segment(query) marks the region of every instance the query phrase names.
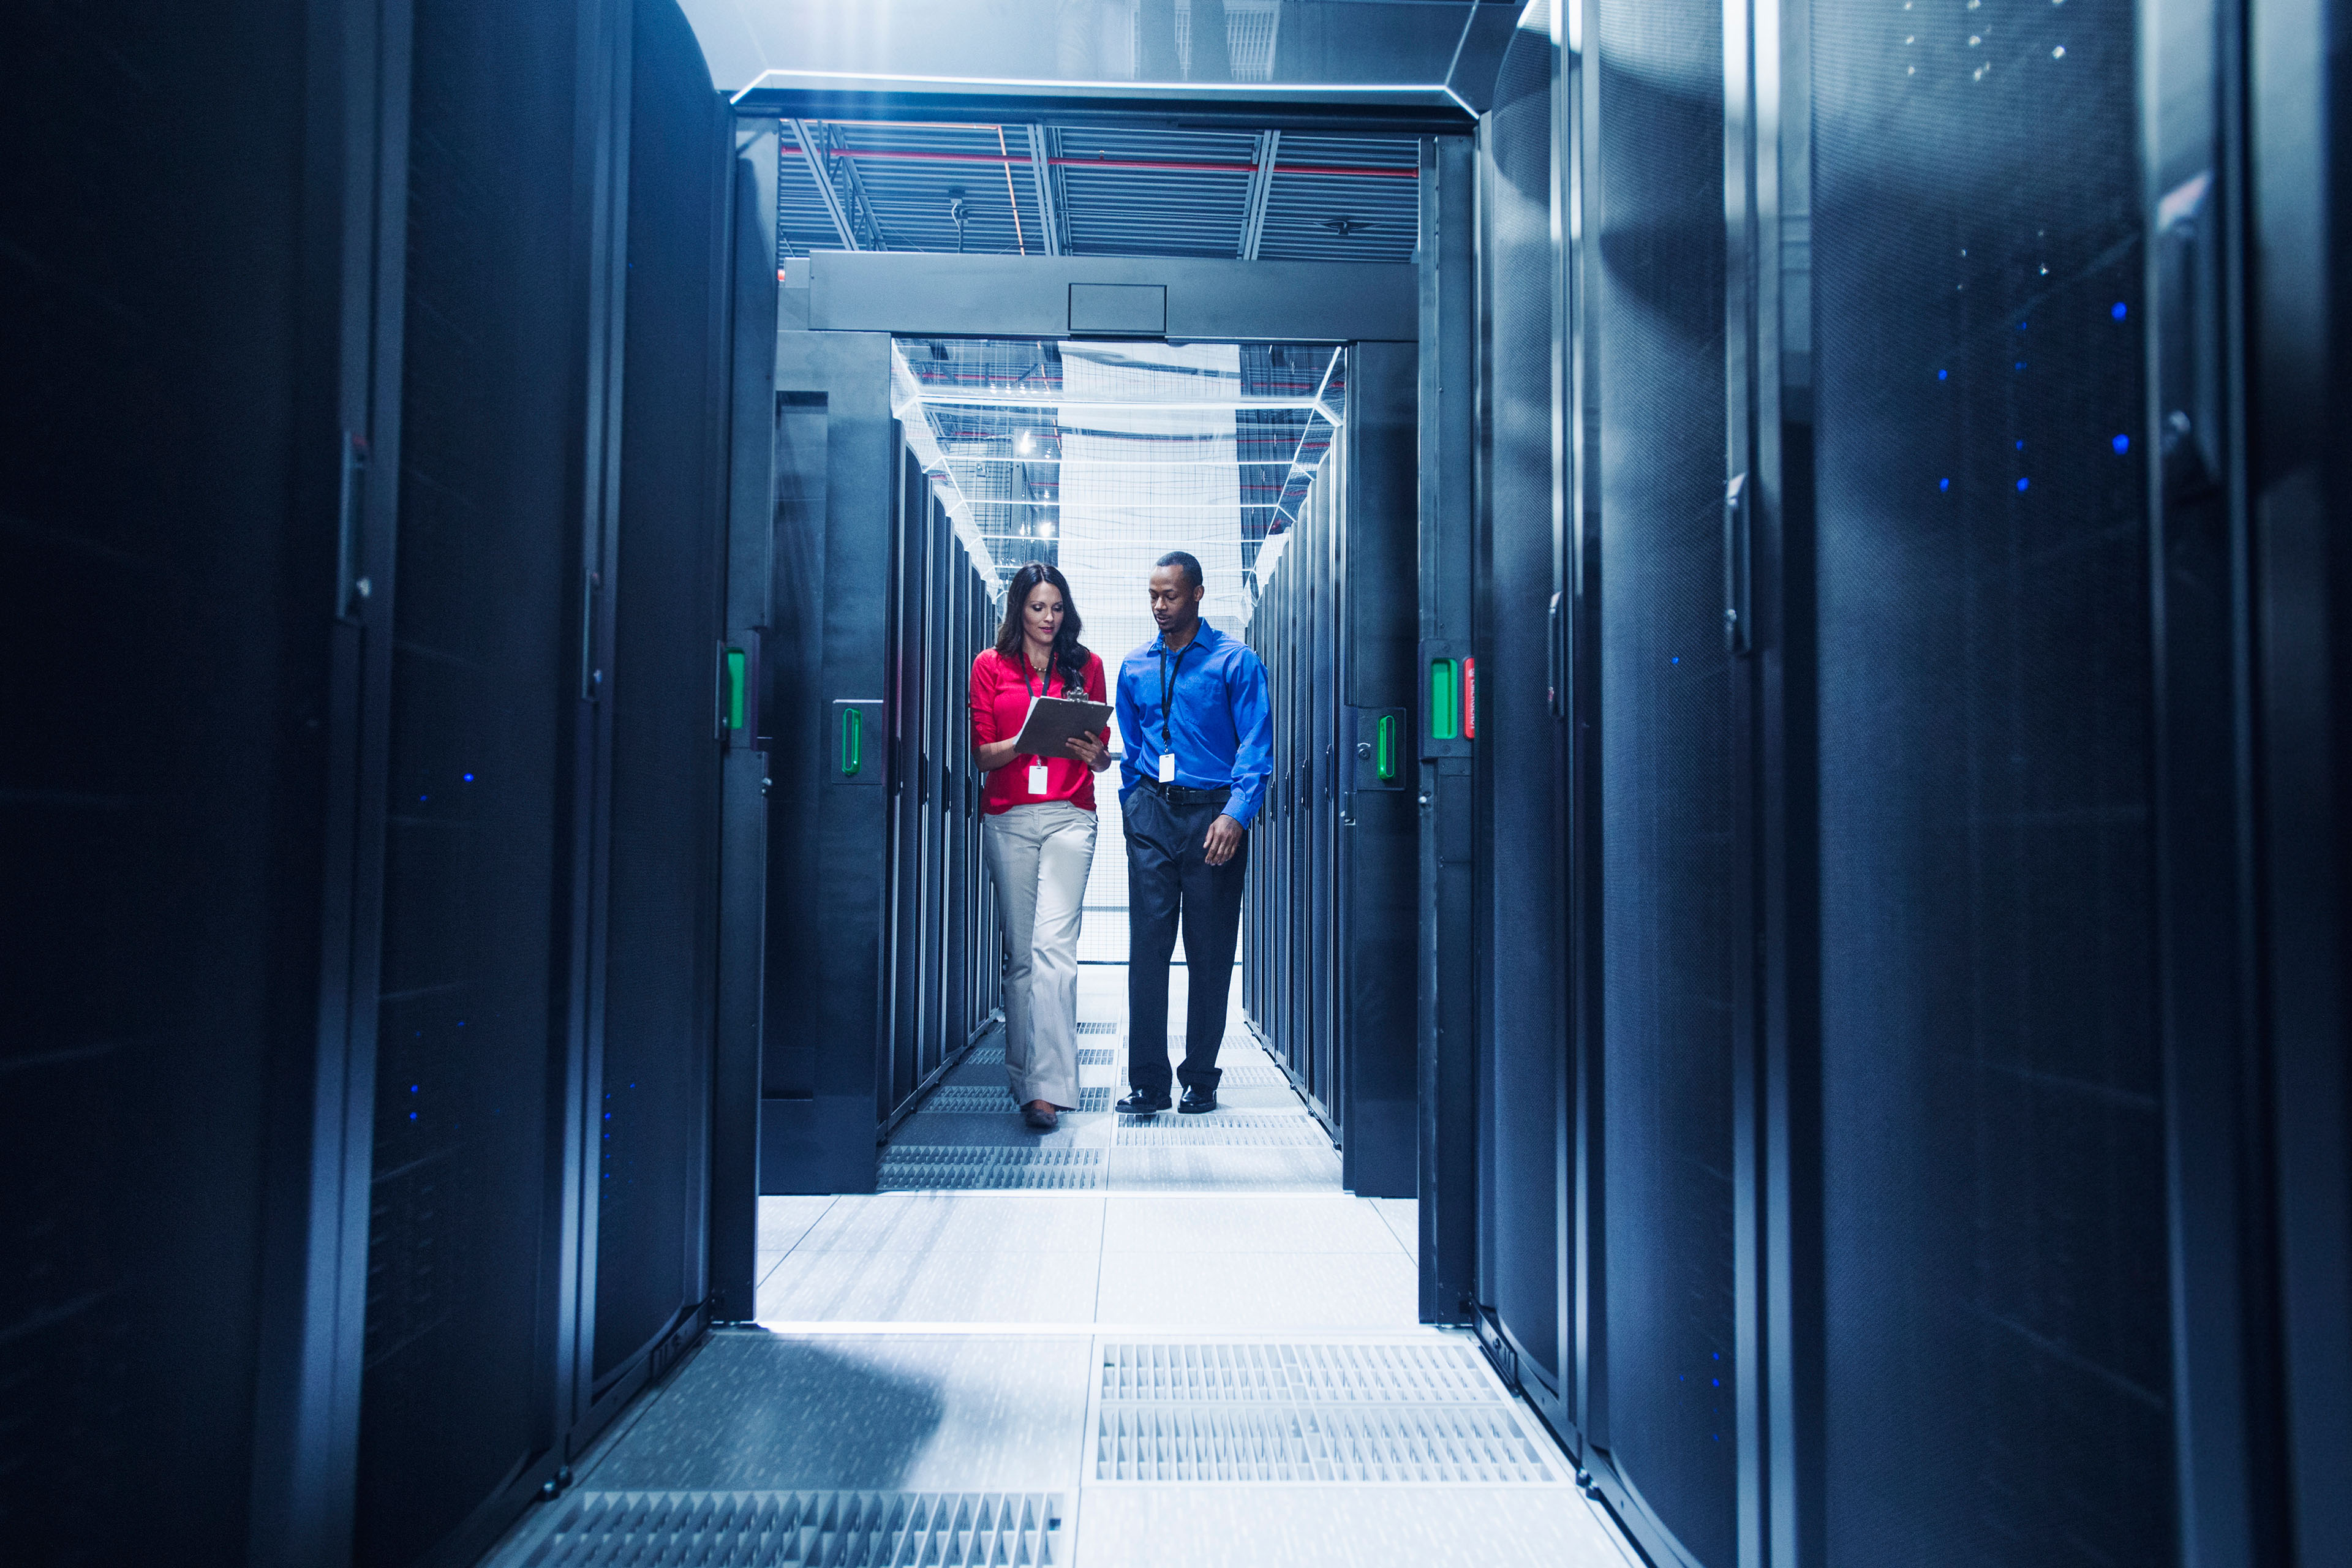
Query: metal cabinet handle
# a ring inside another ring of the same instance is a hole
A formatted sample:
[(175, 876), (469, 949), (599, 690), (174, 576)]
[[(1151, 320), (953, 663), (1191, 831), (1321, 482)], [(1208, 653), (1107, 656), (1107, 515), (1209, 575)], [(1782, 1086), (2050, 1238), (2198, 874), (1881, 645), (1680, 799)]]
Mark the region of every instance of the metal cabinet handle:
[(1747, 475), (1743, 473), (1731, 479), (1726, 488), (1723, 514), (1724, 565), (1724, 628), (1726, 651), (1737, 658), (1751, 650), (1750, 560)]

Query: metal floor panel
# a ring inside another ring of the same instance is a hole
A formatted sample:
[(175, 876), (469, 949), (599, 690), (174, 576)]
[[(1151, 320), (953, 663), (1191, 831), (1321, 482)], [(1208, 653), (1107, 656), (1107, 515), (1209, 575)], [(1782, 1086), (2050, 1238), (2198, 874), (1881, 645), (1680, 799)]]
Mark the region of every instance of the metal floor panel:
[(1350, 1482), (1399, 1485), (1561, 1484), (1566, 1479), (1534, 1436), (1528, 1416), (1502, 1407), (1441, 1406), (1248, 1408), (1212, 1406), (1106, 1405), (1098, 1416), (1091, 1482)]
[(1123, 1118), (1112, 1136), (1115, 1148), (1149, 1148), (1173, 1145), (1252, 1147), (1330, 1147), (1329, 1136), (1309, 1119), (1266, 1119), (1253, 1121), (1197, 1116), (1173, 1120), (1167, 1118)]
[(892, 1145), (882, 1152), (877, 1185), (883, 1192), (987, 1188), (1082, 1190), (1101, 1187), (1106, 1173), (1103, 1150), (1055, 1148)]
[(1369, 1343), (1353, 1342), (1145, 1342), (1105, 1343), (1101, 1348), (1099, 1393), (1105, 1401), (1316, 1404), (1502, 1404), (1507, 1394), (1488, 1373), (1483, 1359), (1467, 1342)]
[(577, 1494), (551, 1509), (552, 1523), (535, 1543), (519, 1540), (506, 1560), (527, 1568), (594, 1564), (599, 1568), (633, 1568), (681, 1563), (740, 1564), (750, 1568), (898, 1568), (898, 1564), (968, 1568), (1051, 1563), (1065, 1560), (1059, 1537), (1063, 1502), (1057, 1494), (856, 1491), (685, 1491), (593, 1492)]
[(1097, 1347), (1100, 1376), (1095, 1394), (1089, 1483), (1370, 1483), (1393, 1485), (1563, 1485), (1572, 1479), (1555, 1448), (1466, 1343), (1427, 1340), (1410, 1342), (1106, 1341)]
[[(937, 1089), (918, 1108), (916, 1114), (972, 1114), (1001, 1111), (1010, 1115), (1019, 1112), (1009, 1089), (1000, 1087), (950, 1084)], [(1108, 1088), (1082, 1088), (1076, 1110), (1083, 1112), (1108, 1112), (1112, 1107), (1112, 1094)]]

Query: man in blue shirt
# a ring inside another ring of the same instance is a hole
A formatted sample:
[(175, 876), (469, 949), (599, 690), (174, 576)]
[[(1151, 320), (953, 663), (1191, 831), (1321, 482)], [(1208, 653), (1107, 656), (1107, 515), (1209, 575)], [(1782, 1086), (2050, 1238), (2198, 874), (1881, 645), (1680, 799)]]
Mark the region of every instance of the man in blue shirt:
[(1114, 702), (1123, 752), (1120, 796), (1129, 870), (1129, 1093), (1117, 1107), (1123, 1114), (1155, 1115), (1171, 1104), (1171, 1075), (1166, 1036), (1170, 964), (1180, 922), (1189, 962), (1188, 1020), (1181, 1112), (1213, 1110), (1248, 849), (1245, 830), (1260, 807), (1272, 770), (1271, 710), (1265, 668), (1250, 647), (1207, 626), (1200, 616), (1204, 579), (1197, 558), (1178, 551), (1162, 557), (1150, 578), (1150, 604), (1161, 636), (1125, 658), (1118, 674)]

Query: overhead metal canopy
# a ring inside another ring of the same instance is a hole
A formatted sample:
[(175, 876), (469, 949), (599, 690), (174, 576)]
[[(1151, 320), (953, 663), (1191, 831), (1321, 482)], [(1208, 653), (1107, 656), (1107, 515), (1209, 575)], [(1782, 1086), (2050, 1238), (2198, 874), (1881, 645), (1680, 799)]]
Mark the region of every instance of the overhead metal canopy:
[(909, 250), (1033, 256), (1177, 256), (1246, 259), (1407, 262), (1418, 233), (1418, 153), (1414, 137), (1271, 130), (1047, 124), (973, 120), (785, 120), (782, 121), (778, 175), (780, 265), (817, 249)]

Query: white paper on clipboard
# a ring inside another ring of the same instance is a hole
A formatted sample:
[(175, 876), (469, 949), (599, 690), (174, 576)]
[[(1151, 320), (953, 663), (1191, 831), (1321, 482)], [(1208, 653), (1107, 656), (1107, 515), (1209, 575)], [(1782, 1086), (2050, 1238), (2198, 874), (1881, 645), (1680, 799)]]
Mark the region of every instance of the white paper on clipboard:
[(1111, 705), (1081, 700), (1039, 696), (1034, 699), (1014, 745), (1014, 753), (1055, 757), (1067, 757), (1066, 742), (1077, 734), (1099, 738), (1113, 711)]

